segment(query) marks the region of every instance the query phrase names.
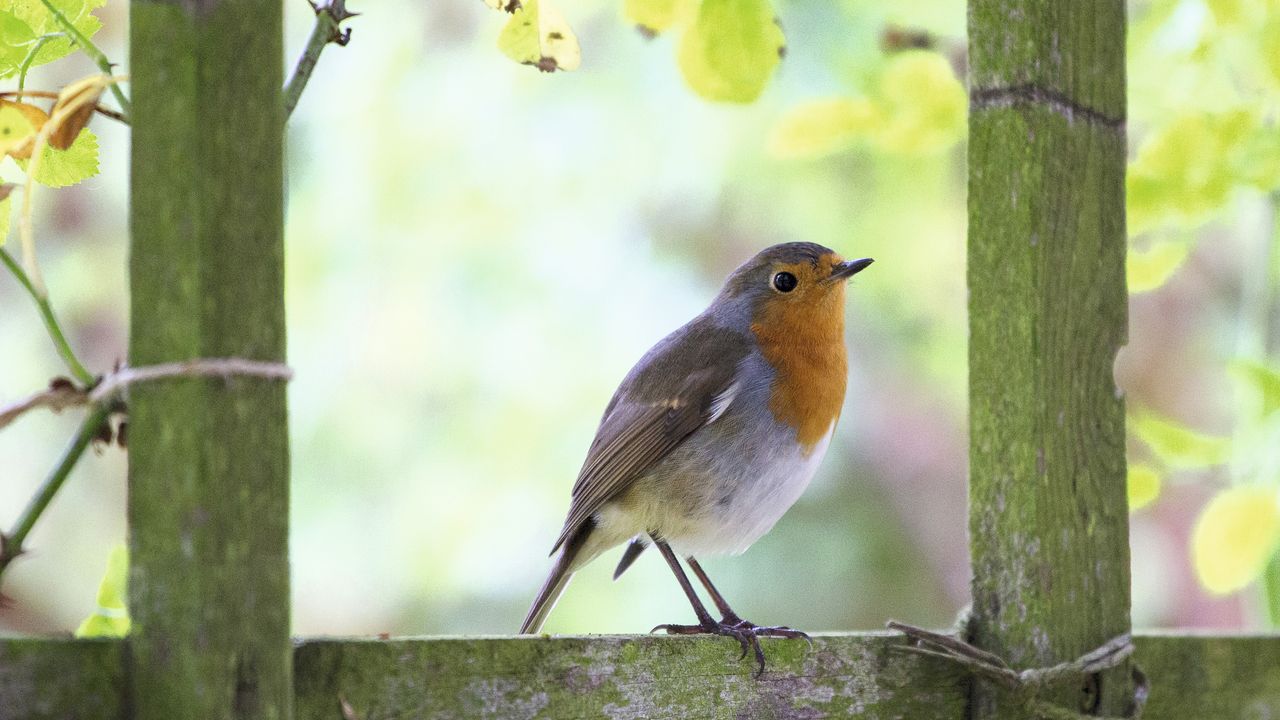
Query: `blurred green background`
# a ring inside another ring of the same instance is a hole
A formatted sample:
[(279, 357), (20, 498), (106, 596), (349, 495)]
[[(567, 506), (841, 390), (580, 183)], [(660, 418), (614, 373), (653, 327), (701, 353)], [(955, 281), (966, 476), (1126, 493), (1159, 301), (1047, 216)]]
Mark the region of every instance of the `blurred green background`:
[[(963, 118), (941, 118), (926, 144), (858, 142), (814, 158), (778, 157), (768, 140), (788, 112), (809, 99), (874, 95), (892, 58), (881, 46), (888, 28), (927, 30), (950, 62), (960, 62), (966, 8), (961, 0), (786, 2), (778, 6), (788, 40), (787, 55), (759, 102), (745, 106), (709, 104), (684, 86), (669, 35), (648, 41), (623, 19), (619, 2), (561, 1), (583, 47), (582, 69), (547, 76), (513, 63), (494, 48), (504, 17), (477, 0), (356, 2), (351, 45), (328, 49), (289, 126), (287, 264), (293, 455), (292, 553), (295, 633), (513, 633), (550, 564), (546, 556), (567, 509), (568, 493), (605, 404), (622, 376), (651, 344), (702, 309), (737, 264), (770, 243), (805, 239), (878, 262), (851, 286), (849, 308), (850, 388), (836, 439), (812, 487), (771, 533), (740, 557), (707, 560), (707, 569), (738, 612), (756, 621), (819, 630), (879, 628), (888, 617), (944, 627), (967, 600), (965, 227)], [(1209, 433), (1231, 434), (1236, 405), (1225, 364), (1240, 353), (1243, 290), (1273, 243), (1274, 204), (1258, 186), (1230, 182), (1208, 205), (1134, 239), (1139, 250), (1175, 237), (1187, 249), (1165, 284), (1132, 298), (1130, 342), (1116, 368), (1130, 402)], [(1268, 71), (1235, 47), (1280, 16), (1277, 3), (1177, 1), (1131, 3), (1131, 154), (1177, 113), (1260, 104), (1258, 126), (1275, 135), (1276, 92), (1254, 98), (1249, 73)], [(36, 224), (46, 281), (75, 348), (92, 369), (105, 370), (126, 356), (128, 131), (99, 118), (103, 173), (78, 186), (43, 193)], [(115, 448), (87, 456), (28, 541), (33, 551), (6, 572), (0, 633), (70, 631), (89, 613), (110, 546), (124, 541), (125, 455)], [(1132, 515), (1136, 625), (1246, 627), (1260, 617), (1255, 591), (1213, 597), (1197, 583), (1187, 551), (1192, 521), (1230, 474), (1220, 467), (1165, 474), (1157, 500)], [(611, 582), (616, 550), (577, 575), (545, 628), (550, 632), (644, 632), (657, 623), (690, 621), (688, 605), (657, 554), (646, 554), (622, 580)], [(77, 412), (31, 414), (0, 434), (0, 526), (9, 527), (76, 427)], [(31, 305), (10, 276), (0, 277), (0, 401), (24, 396), (63, 371)], [(126, 61), (127, 3), (112, 0), (98, 12), (105, 25), (97, 40), (111, 58)], [(75, 56), (40, 69), (28, 86), (54, 89), (95, 69)], [(301, 0), (286, 2), (289, 69), (311, 29), (311, 10)], [(1155, 199), (1186, 210), (1186, 188), (1155, 188)], [(1273, 303), (1261, 317), (1263, 353), (1276, 326)]]

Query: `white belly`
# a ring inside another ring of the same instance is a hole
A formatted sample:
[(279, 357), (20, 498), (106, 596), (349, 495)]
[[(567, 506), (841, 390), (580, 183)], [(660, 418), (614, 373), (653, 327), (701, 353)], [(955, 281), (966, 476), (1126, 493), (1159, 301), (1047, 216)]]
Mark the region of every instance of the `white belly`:
[(835, 424), (806, 456), (798, 447), (771, 453), (748, 471), (725, 502), (712, 503), (708, 513), (697, 521), (671, 530), (666, 539), (681, 556), (693, 555), (697, 557), (726, 554), (740, 554), (771, 529), (806, 489), (827, 451)]

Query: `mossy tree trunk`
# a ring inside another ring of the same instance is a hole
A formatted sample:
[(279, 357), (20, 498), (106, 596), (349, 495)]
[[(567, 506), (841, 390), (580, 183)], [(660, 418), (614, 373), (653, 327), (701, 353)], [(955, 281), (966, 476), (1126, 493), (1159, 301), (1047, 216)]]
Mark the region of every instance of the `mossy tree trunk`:
[[(970, 529), (974, 572), (971, 640), (1019, 667), (1045, 666), (1072, 659), (1129, 629), (1130, 587), (1123, 402), (1113, 381), (1113, 361), (1127, 334), (1125, 195), (1125, 9), (1123, 1), (969, 0), (970, 123), (969, 174), (970, 398)], [(1048, 698), (1063, 707), (1112, 716), (1124, 715), (1133, 696), (1127, 665), (1097, 676), (1085, 687), (1058, 687)], [(1005, 698), (979, 684), (973, 706), (975, 718), (1011, 718), (1017, 715)]]
[[(197, 358), (237, 357), (282, 362), (285, 354), (282, 222), (282, 9), (279, 0), (135, 0), (131, 4), (130, 64), (133, 105), (131, 200), (131, 364), (138, 366)], [(238, 377), (162, 381), (133, 387), (130, 399), (129, 527), (131, 548), (129, 669), (130, 699), (136, 718), (290, 718), (292, 702), (288, 556), (288, 460), (285, 391), (281, 381)]]

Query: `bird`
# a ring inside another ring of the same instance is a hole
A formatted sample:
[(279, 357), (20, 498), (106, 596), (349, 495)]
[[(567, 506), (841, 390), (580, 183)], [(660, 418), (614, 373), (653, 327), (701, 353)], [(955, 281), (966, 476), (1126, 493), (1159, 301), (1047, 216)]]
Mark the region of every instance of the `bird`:
[[(745, 655), (752, 650), (761, 676), (766, 664), (759, 637), (808, 638), (807, 634), (786, 626), (760, 626), (740, 618), (718, 592), (696, 558), (741, 553), (772, 528), (804, 491), (824, 456), (841, 413), (848, 379), (844, 330), (846, 281), (872, 264), (872, 258), (846, 260), (829, 248), (810, 242), (790, 242), (767, 247), (732, 272), (708, 308), (657, 343), (632, 367), (608, 403), (573, 488), (567, 518), (552, 548), (553, 566), (521, 625), (520, 634), (536, 634), (574, 573), (610, 548), (628, 543), (613, 576), (616, 581), (651, 544), (660, 552), (692, 606), (697, 624), (664, 624), (652, 629), (673, 634), (714, 634), (736, 639)], [(716, 620), (706, 608), (681, 565), (681, 557), (707, 591), (722, 618)]]

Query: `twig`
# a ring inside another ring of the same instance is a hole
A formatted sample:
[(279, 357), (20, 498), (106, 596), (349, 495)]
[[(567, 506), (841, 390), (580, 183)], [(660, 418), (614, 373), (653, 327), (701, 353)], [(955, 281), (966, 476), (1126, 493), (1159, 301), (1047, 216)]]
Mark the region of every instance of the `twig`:
[(77, 387), (65, 378), (55, 378), (47, 389), (0, 408), (0, 430), (27, 412), (42, 407), (47, 407), (56, 412), (71, 407), (99, 404), (111, 399), (126, 387), (133, 384), (175, 377), (216, 377), (247, 376), (271, 379), (290, 380), (293, 374), (291, 368), (281, 363), (248, 360), (239, 358), (193, 360), (134, 368), (125, 367), (104, 377), (95, 384)]
[[(1031, 668), (1016, 672), (1001, 658), (952, 636), (936, 633), (895, 621), (889, 621), (887, 627), (903, 632), (914, 644), (893, 647), (898, 650), (948, 660), (961, 666), (970, 673), (996, 683), (1012, 693), (1018, 703), (1035, 717), (1047, 720), (1082, 720), (1086, 716), (1038, 699), (1039, 694), (1046, 686), (1073, 681), (1081, 681), (1094, 674), (1119, 665), (1132, 655), (1135, 648), (1128, 633), (1116, 636), (1097, 648), (1074, 660), (1045, 668)], [(1127, 718), (1140, 718), (1148, 693), (1146, 677), (1135, 666), (1133, 670), (1134, 687), (1133, 706)], [(1092, 717), (1088, 720), (1106, 720)]]
[(49, 388), (22, 400), (13, 403), (0, 409), (0, 429), (2, 429), (27, 412), (40, 407), (47, 407), (56, 412), (71, 407), (81, 406), (88, 402), (87, 392), (76, 387), (64, 378), (52, 382)]
[(39, 37), (32, 41), (32, 47), (21, 63), (19, 69), (18, 89), (19, 93), (24, 89), (26, 77), (32, 63), (36, 55), (43, 46), (50, 40), (60, 37), (64, 37), (66, 33), (47, 33)]
[(60, 489), (84, 451), (99, 432), (112, 410), (111, 404), (103, 404), (94, 408), (81, 424), (79, 431), (37, 493), (31, 500), (19, 518), (12, 532), (0, 534), (0, 577), (13, 560), (25, 552), (23, 544), (34, 525)]
[(86, 386), (93, 384), (94, 378), (79, 360), (70, 346), (55, 316), (47, 295), (39, 292), (36, 286), (19, 265), (6, 250), (0, 247), (0, 261), (6, 266), (36, 303), (47, 330), (65, 364), (79, 382)]
[[(15, 91), (0, 91), (0, 97), (37, 97), (55, 99), (59, 97), (59, 94), (51, 91), (23, 90), (20, 89)], [(129, 125), (129, 120), (126, 116), (119, 112), (101, 105), (95, 105), (94, 109), (97, 113), (126, 125)]]
[(74, 440), (64, 453), (57, 466), (28, 505), (11, 533), (0, 533), (0, 577), (11, 562), (24, 552), (23, 543), (31, 529), (59, 490), (86, 447), (99, 433), (111, 413), (123, 411), (124, 406), (117, 394), (132, 384), (176, 377), (216, 377), (247, 376), (271, 379), (288, 380), (292, 378), (293, 370), (283, 363), (232, 358), (207, 358), (118, 370), (91, 387), (77, 388), (65, 380), (52, 382), (49, 389), (0, 410), (0, 429), (28, 410), (43, 406), (58, 409), (87, 403), (91, 409)]
[[(94, 60), (103, 73), (107, 75), (113, 75), (113, 65), (103, 52), (85, 36), (52, 4), (51, 0), (41, 0), (42, 3), (70, 38), (78, 45), (84, 53)], [(117, 83), (113, 82), (110, 86), (112, 92), (126, 117), (131, 114), (131, 104)]]
[(317, 19), (307, 45), (295, 68), (294, 73), (283, 90), (285, 118), (289, 117), (296, 106), (313, 72), (319, 57), (325, 46), (331, 43), (344, 46), (350, 41), (351, 29), (340, 30), (338, 24), (358, 14), (347, 11), (345, 7), (345, 0), (329, 0), (324, 4), (311, 3)]
[(214, 377), (247, 376), (269, 379), (290, 380), (293, 376), (293, 370), (282, 363), (266, 361), (258, 361), (239, 358), (207, 358), (132, 368), (126, 367), (104, 377), (86, 396), (89, 403), (99, 403), (132, 384), (176, 377)]

